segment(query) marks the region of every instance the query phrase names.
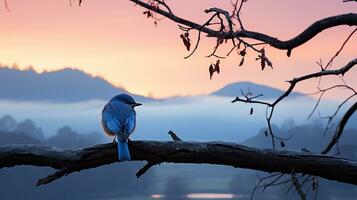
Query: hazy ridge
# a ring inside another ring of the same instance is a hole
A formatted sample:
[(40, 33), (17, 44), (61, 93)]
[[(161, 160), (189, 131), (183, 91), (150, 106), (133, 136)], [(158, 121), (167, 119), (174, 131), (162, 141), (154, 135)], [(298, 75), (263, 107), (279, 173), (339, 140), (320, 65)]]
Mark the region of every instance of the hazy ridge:
[[(38, 101), (61, 102), (74, 102), (87, 101), (97, 99), (106, 100), (119, 93), (131, 93), (123, 88), (116, 87), (101, 77), (94, 77), (80, 70), (67, 68), (54, 71), (38, 73), (32, 69), (22, 70), (13, 68), (1, 67), (0, 70), (0, 100), (27, 101)], [(253, 93), (253, 95), (262, 94), (264, 95), (260, 99), (269, 99), (277, 97), (284, 92), (278, 89), (250, 82), (235, 82), (227, 85), (207, 95), (217, 96), (234, 97), (241, 94), (241, 89), (245, 92), (249, 91)], [(136, 100), (143, 102), (155, 100), (154, 99), (138, 95), (132, 94)], [(185, 97), (171, 97), (163, 100), (186, 99)], [(303, 96), (303, 94), (297, 93), (293, 93), (289, 96), (294, 97)]]

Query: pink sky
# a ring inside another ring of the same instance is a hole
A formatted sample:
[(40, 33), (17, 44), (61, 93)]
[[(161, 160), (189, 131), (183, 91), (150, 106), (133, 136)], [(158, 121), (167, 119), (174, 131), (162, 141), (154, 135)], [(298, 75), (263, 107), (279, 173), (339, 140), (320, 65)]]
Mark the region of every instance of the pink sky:
[[(152, 20), (148, 20), (142, 15), (143, 9), (126, 0), (85, 0), (82, 7), (74, 6), (70, 8), (68, 0), (49, 1), (45, 0), (7, 0), (12, 12), (6, 12), (4, 5), (0, 5), (0, 62), (9, 65), (16, 63), (23, 68), (31, 64), (38, 71), (60, 69), (66, 67), (78, 68), (91, 74), (101, 76), (115, 85), (124, 87), (131, 92), (144, 95), (152, 94), (156, 97), (165, 97), (175, 95), (189, 95), (209, 93), (229, 83), (247, 80), (280, 88), (284, 88), (288, 86), (285, 82), (295, 76), (319, 70), (315, 62), (321, 58), (325, 63), (333, 55), (354, 27), (342, 26), (325, 31), (306, 44), (294, 50), (291, 58), (286, 58), (286, 51), (280, 51), (266, 47), (268, 55), (274, 63), (274, 70), (269, 69), (262, 72), (258, 63), (254, 59), (256, 55), (247, 58), (246, 63), (241, 69), (237, 67), (240, 59), (237, 55), (221, 61), (221, 74), (210, 81), (208, 74), (208, 66), (216, 59), (204, 57), (211, 52), (213, 45), (211, 40), (205, 39), (195, 55), (188, 59), (182, 58), (188, 54), (179, 37), (181, 33), (176, 24), (166, 19), (162, 21), (155, 27)], [(342, 1), (310, 0), (249, 0), (245, 5), (242, 16), (246, 29), (266, 33), (281, 39), (288, 39), (296, 35), (313, 22), (328, 16), (356, 11), (354, 3), (342, 3)], [(202, 23), (208, 17), (202, 10), (211, 7), (220, 7), (230, 9), (230, 0), (191, 1), (187, 0), (176, 1), (168, 0), (174, 12), (189, 19)], [(353, 37), (335, 62), (336, 67), (346, 64), (356, 56), (357, 48), (357, 36)], [(357, 76), (357, 72), (353, 69), (346, 79), (353, 86), (357, 86), (357, 80), (352, 78)], [(312, 91), (311, 87), (316, 85), (311, 82), (297, 89), (304, 92)]]

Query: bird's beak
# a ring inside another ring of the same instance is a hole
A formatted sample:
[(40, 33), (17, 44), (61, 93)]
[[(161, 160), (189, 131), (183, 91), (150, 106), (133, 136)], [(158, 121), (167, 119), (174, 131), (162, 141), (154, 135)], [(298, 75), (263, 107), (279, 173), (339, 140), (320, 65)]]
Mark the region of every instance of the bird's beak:
[(140, 103), (135, 103), (131, 105), (133, 106), (131, 107), (135, 107), (143, 105)]

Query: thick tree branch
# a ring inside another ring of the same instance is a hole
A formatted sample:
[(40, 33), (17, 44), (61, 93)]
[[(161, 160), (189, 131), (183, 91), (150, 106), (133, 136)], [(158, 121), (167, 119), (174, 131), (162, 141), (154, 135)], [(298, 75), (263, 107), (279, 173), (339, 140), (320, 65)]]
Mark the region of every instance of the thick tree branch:
[[(268, 172), (278, 172), (290, 174), (292, 169), (297, 173), (303, 173), (322, 177), (328, 179), (357, 185), (357, 162), (346, 159), (303, 152), (296, 152), (254, 148), (232, 143), (218, 142), (179, 142), (175, 141), (171, 142), (147, 141), (130, 141), (129, 146), (133, 161), (147, 161), (152, 164), (164, 162), (173, 163), (215, 164), (242, 168), (246, 168)], [(117, 149), (115, 145), (111, 143), (109, 144), (102, 144), (82, 149), (74, 150), (64, 150), (46, 146), (36, 145), (10, 145), (0, 146), (0, 168), (21, 165), (48, 166), (58, 170), (55, 174), (39, 181), (38, 184), (46, 184), (70, 173), (117, 162)]]
[(314, 37), (319, 33), (329, 28), (343, 25), (347, 25), (352, 26), (357, 25), (357, 13), (348, 13), (350, 14), (345, 14), (328, 17), (317, 21), (312, 24), (298, 35), (288, 40), (284, 41), (280, 40), (275, 37), (270, 36), (262, 33), (244, 30), (235, 32), (232, 36), (227, 37), (244, 37), (258, 40), (267, 43), (276, 48), (280, 49), (291, 50), (305, 43), (310, 40)]
[(270, 36), (266, 34), (242, 29), (238, 31), (232, 32), (231, 30), (224, 32), (218, 31), (207, 27), (203, 27), (199, 24), (183, 18), (177, 16), (172, 13), (166, 11), (139, 0), (129, 0), (147, 9), (157, 13), (164, 16), (177, 23), (188, 26), (192, 28), (208, 34), (209, 37), (221, 37), (225, 39), (240, 38), (248, 38), (257, 40), (269, 44), (274, 47), (279, 49), (288, 50), (290, 56), (291, 50), (305, 43), (314, 37), (319, 33), (329, 28), (344, 25), (353, 26), (357, 25), (357, 13), (351, 13), (328, 17), (317, 21), (312, 24), (299, 34), (291, 39), (284, 41), (280, 40), (276, 37)]

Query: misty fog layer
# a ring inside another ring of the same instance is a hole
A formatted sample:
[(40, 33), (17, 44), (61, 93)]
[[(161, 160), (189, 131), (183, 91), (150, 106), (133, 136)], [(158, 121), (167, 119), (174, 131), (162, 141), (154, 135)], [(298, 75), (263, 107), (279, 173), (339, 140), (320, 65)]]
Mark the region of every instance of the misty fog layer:
[[(148, 102), (136, 109), (138, 118), (136, 132), (132, 135), (133, 139), (159, 140), (166, 140), (170, 139), (167, 133), (170, 129), (176, 132), (186, 140), (195, 140), (200, 141), (215, 140), (232, 141), (241, 142), (248, 138), (253, 136), (262, 128), (266, 127), (265, 117), (266, 107), (261, 105), (251, 105), (243, 103), (230, 103), (232, 99), (227, 97), (205, 96), (199, 97), (175, 98), (169, 100)], [(73, 103), (20, 102), (0, 101), (0, 116), (8, 114), (19, 120), (32, 119), (42, 130), (46, 137), (53, 136), (61, 126), (67, 125), (81, 133), (102, 132), (100, 123), (102, 106), (103, 107), (106, 101), (98, 100)], [(303, 97), (289, 99), (281, 103), (277, 108), (272, 122), (277, 125), (281, 125), (287, 121), (293, 121), (296, 125), (310, 123), (316, 121), (317, 114), (310, 119), (307, 118), (313, 107), (315, 100), (311, 98), (304, 98)], [(329, 114), (333, 112), (336, 106), (336, 102), (331, 101), (321, 105), (321, 110), (324, 109), (324, 114)], [(249, 114), (251, 107), (253, 107), (253, 115)], [(324, 123), (324, 121), (319, 119), (320, 123)], [(104, 140), (109, 138), (103, 137)]]

